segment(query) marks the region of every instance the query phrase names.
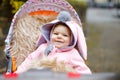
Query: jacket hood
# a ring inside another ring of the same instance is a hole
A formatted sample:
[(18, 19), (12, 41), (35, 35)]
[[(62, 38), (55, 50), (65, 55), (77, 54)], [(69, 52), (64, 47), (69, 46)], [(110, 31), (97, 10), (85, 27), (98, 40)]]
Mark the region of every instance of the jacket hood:
[(38, 44), (36, 45), (41, 45), (41, 44), (46, 42), (49, 43), (50, 43), (50, 37), (51, 31), (54, 26), (55, 25), (59, 23), (63, 23), (68, 26), (71, 31), (71, 33), (73, 36), (73, 38), (70, 44), (71, 44), (71, 45), (60, 50), (63, 50), (61, 51), (69, 50), (75, 47), (76, 46), (78, 50), (78, 51), (84, 60), (88, 59), (87, 58), (87, 49), (86, 42), (83, 32), (82, 27), (77, 24), (76, 22), (72, 21), (73, 20), (62, 21), (58, 19), (57, 19), (53, 21), (44, 25), (41, 27), (41, 31), (42, 35), (38, 41)]

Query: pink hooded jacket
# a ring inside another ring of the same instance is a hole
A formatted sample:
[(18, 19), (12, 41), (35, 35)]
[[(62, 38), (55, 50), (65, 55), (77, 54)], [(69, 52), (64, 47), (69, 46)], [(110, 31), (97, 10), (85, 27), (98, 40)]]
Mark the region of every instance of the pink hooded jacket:
[[(49, 51), (47, 52), (49, 52), (48, 57), (51, 59), (57, 58), (58, 63), (59, 61), (63, 61), (67, 64), (73, 65), (72, 66), (76, 71), (77, 72), (83, 74), (91, 74), (91, 72), (89, 68), (87, 66), (84, 61), (85, 60), (87, 59), (87, 48), (85, 39), (82, 29), (82, 27), (81, 27), (75, 22), (68, 18), (69, 19), (66, 19), (62, 20), (61, 17), (58, 16), (58, 19), (51, 22), (42, 26), (41, 29), (41, 31), (42, 35), (38, 41), (38, 43), (39, 47), (25, 59), (25, 60), (18, 68), (16, 72), (17, 73), (21, 73), (27, 70), (27, 66), (29, 66), (29, 64), (30, 64), (32, 60), (36, 59), (40, 59), (45, 52), (47, 46), (48, 47), (50, 43), (50, 34), (52, 29), (55, 24), (59, 23), (63, 23), (67, 25), (70, 29), (73, 36), (73, 38), (70, 46), (63, 48), (58, 49), (54, 47)], [(76, 48), (73, 47), (77, 46), (78, 47), (78, 51)], [(63, 11), (62, 15), (64, 13)], [(69, 15), (68, 13), (67, 15)], [(66, 15), (66, 12), (65, 13)]]

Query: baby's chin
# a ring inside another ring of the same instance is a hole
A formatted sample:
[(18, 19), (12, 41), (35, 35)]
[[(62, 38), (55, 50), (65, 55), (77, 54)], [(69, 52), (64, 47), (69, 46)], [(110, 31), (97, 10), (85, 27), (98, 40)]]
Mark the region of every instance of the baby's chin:
[(62, 46), (55, 45), (56, 48), (62, 48)]
[(57, 48), (62, 48), (66, 47), (66, 45), (62, 43), (53, 43), (53, 45)]
[(69, 46), (65, 46), (55, 45), (56, 48), (60, 49), (68, 47)]
[(63, 48), (65, 46), (59, 45), (55, 45), (56, 48)]

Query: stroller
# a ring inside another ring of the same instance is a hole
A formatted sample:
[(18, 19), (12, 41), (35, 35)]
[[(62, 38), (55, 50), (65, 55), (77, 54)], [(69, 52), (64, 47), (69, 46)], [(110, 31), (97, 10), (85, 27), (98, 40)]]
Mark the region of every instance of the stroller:
[(39, 45), (36, 45), (38, 41), (39, 35), (41, 34), (39, 28), (46, 23), (47, 23), (55, 19), (60, 11), (67, 11), (71, 14), (73, 19), (80, 25), (81, 25), (81, 22), (77, 13), (71, 5), (65, 0), (27, 0), (24, 5), (20, 8), (14, 16), (11, 23), (10, 27), (9, 32), (5, 41), (5, 50), (4, 50), (8, 59), (9, 63), (8, 65), (7, 72), (14, 72), (18, 66), (22, 63), (29, 54), (30, 53), (34, 51), (38, 46)]

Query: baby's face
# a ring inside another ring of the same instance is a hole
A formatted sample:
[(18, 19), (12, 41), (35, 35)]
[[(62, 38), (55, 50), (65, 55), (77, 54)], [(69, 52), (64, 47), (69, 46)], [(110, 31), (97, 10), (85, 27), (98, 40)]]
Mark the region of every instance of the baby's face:
[(55, 27), (52, 33), (51, 34), (50, 40), (53, 45), (55, 45), (55, 47), (60, 48), (64, 47), (69, 45), (71, 40), (71, 32), (69, 28), (64, 25), (59, 25), (55, 26)]

